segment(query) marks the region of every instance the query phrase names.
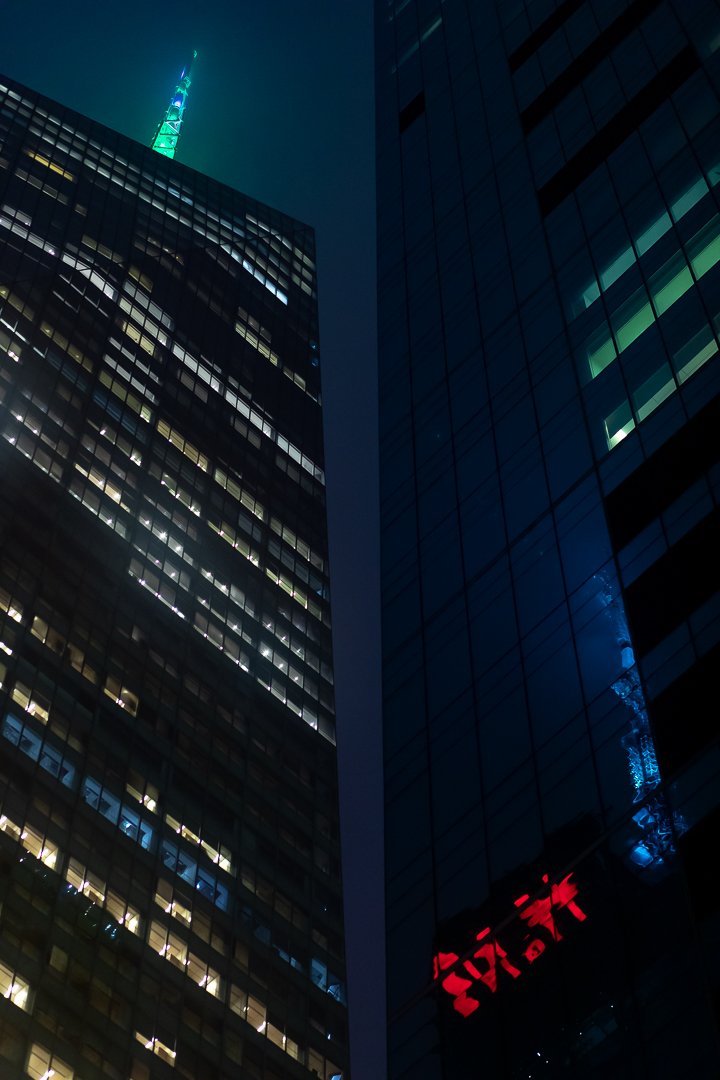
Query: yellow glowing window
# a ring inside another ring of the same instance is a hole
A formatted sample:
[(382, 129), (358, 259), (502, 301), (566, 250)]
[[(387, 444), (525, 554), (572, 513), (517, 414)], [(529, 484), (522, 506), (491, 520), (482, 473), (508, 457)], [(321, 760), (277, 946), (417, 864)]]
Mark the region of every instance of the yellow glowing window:
[(26, 150), (27, 155), (38, 163), (65, 179), (72, 181), (76, 179), (74, 175), (40, 153), (34, 152), (30, 150)]
[(147, 1050), (151, 1051), (171, 1066), (175, 1065), (176, 1052), (158, 1038), (144, 1035), (140, 1032), (136, 1032), (135, 1037)]
[(274, 366), (278, 366), (280, 362), (277, 353), (272, 350), (266, 342), (261, 340), (254, 332), (240, 322), (236, 322), (235, 327), (236, 332), (247, 341), (248, 344), (271, 362)]
[(13, 600), (9, 592), (0, 587), (0, 611), (6, 612), (11, 619), (18, 623), (22, 621), (22, 608), (20, 604)]
[(174, 890), (171, 884), (163, 879), (159, 879), (154, 897), (155, 901), (162, 909), (167, 914), (181, 922), (188, 927), (192, 925), (192, 915), (190, 909), (184, 904), (175, 898)]
[(156, 812), (159, 796), (158, 789), (152, 784), (147, 781), (139, 774), (132, 769), (126, 784), (126, 789), (130, 795), (152, 812)]
[(10, 819), (3, 813), (0, 817), (0, 831), (2, 831), (13, 838), (14, 840), (19, 841), (22, 835), (22, 828)]
[(123, 257), (108, 247), (104, 244), (97, 241), (92, 237), (85, 233), (82, 238), (82, 243), (92, 250), (117, 263), (123, 263)]
[(31, 715), (40, 720), (43, 724), (47, 724), (49, 717), (49, 703), (43, 698), (38, 695), (33, 695), (31, 689), (21, 682), (17, 681), (13, 689), (12, 694), (12, 699)]
[(24, 1011), (29, 1011), (30, 1007), (29, 997), (30, 991), (30, 984), (4, 963), (0, 961), (0, 995)]
[(178, 430), (173, 428), (165, 420), (158, 420), (156, 425), (159, 433), (181, 451), (186, 458), (205, 472), (209, 472), (210, 468), (209, 459), (190, 443), (184, 437)]
[(142, 273), (138, 267), (134, 266), (130, 266), (128, 273), (131, 278), (137, 282), (149, 293), (153, 287), (153, 282), (146, 274)]
[(119, 680), (114, 676), (108, 675), (103, 691), (108, 696), (118, 705), (135, 717), (139, 706), (139, 697), (126, 687), (122, 686)]
[(108, 890), (107, 896), (105, 904), (105, 908), (117, 921), (120, 925), (124, 926), (127, 930), (136, 935), (140, 934), (140, 912), (128, 905), (121, 896), (112, 890)]
[(0, 349), (8, 355), (16, 362), (19, 362), (22, 354), (22, 348), (19, 342), (14, 339), (3, 330), (0, 330)]
[(119, 324), (122, 330), (149, 355), (152, 357), (155, 353), (155, 345), (151, 338), (141, 333), (139, 329), (130, 321), (123, 319), (119, 319)]
[(152, 920), (148, 930), (148, 943), (155, 952), (184, 970), (188, 962), (188, 952), (186, 943), (177, 935), (168, 930), (164, 925)]
[(247, 1001), (246, 1020), (258, 1031), (263, 1032), (266, 1026), (267, 1014), (266, 1005), (249, 993)]
[(18, 295), (9, 291), (6, 286), (0, 286), (0, 297), (7, 300), (9, 304), (29, 320), (34, 322), (35, 316), (35, 311), (27, 305), (25, 301)]
[(51, 869), (55, 869), (59, 853), (59, 849), (47, 839), (43, 838), (42, 834), (31, 826), (26, 824), (22, 831), (20, 838), (23, 847), (32, 855)]
[(99, 906), (104, 906), (106, 899), (106, 884), (96, 875), (89, 870), (76, 859), (70, 857), (65, 872), (65, 879), (79, 892)]
[(33, 1080), (69, 1080), (73, 1080), (74, 1073), (71, 1067), (47, 1049), (39, 1044), (32, 1044), (29, 1053), (26, 1068), (27, 1075)]
[(140, 415), (143, 420), (148, 421), (152, 420), (152, 410), (131, 393), (127, 389), (119, 380), (113, 379), (111, 375), (106, 371), (101, 371), (100, 376), (100, 382), (104, 385), (116, 396), (135, 412)]

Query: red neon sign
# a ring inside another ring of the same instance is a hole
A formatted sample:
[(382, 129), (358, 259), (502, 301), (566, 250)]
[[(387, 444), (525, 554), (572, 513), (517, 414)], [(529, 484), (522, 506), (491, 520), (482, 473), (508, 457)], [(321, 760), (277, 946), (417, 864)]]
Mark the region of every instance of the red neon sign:
[[(481, 943), (468, 959), (444, 977), (440, 973), (459, 964), (460, 958), (457, 954), (440, 952), (433, 958), (433, 977), (454, 1000), (453, 1008), (465, 1018), (480, 1008), (480, 1000), (468, 993), (483, 984), (491, 993), (497, 993), (499, 968), (516, 980), (522, 973), (522, 968), (513, 963), (496, 938), (491, 936), (490, 928), (486, 927), (476, 935), (476, 942)], [(575, 900), (578, 894), (577, 885), (571, 881), (572, 874), (568, 874), (561, 882), (550, 885), (545, 896), (540, 896), (531, 901), (528, 893), (518, 897), (513, 903), (519, 910), (519, 915), (529, 928), (536, 928), (554, 942), (560, 942), (563, 936), (557, 925), (556, 913), (563, 908), (578, 921), (583, 922), (588, 918)], [(524, 939), (526, 945), (517, 963), (533, 964), (545, 951), (548, 941), (528, 933)], [(548, 874), (542, 876), (543, 884), (548, 884)]]

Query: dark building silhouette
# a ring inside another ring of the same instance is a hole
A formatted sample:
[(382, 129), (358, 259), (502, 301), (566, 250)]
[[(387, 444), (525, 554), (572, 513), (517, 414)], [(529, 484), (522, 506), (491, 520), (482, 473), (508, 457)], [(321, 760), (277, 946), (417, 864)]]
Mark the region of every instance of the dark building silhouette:
[(5, 79), (0, 86), (0, 879), (0, 1074), (36, 1080), (302, 1078), (340, 1079), (347, 1060), (332, 669), (313, 230)]
[(720, 651), (718, 464), (720, 285), (720, 8), (714, 0), (479, 0), (377, 0), (376, 14), (381, 480), (387, 964), (390, 1080), (715, 1077), (718, 1073), (717, 889), (714, 884), (720, 793), (717, 698)]

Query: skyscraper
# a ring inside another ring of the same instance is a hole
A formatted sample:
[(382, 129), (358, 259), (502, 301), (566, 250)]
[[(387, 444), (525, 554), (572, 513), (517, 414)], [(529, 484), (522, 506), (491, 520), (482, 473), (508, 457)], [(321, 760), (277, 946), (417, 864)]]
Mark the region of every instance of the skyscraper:
[(0, 86), (0, 830), (0, 1070), (3, 1076), (64, 1080), (255, 1077), (335, 1080), (346, 1075), (346, 1030), (320, 378), (313, 232), (302, 224), (5, 79)]
[(718, 905), (712, 867), (718, 840), (718, 447), (720, 291), (720, 9), (713, 0), (427, 0), (377, 0), (376, 13), (381, 474), (387, 951), (390, 1079), (715, 1077), (718, 1065), (716, 936)]

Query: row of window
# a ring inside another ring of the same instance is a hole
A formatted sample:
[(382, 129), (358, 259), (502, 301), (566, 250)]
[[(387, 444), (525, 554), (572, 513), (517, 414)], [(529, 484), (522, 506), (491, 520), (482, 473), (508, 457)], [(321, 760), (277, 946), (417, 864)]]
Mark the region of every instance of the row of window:
[[(74, 790), (78, 783), (77, 770), (72, 758), (64, 754), (50, 737), (41, 735), (31, 722), (23, 722), (11, 714), (7, 714), (0, 729), (4, 738), (61, 783)], [(80, 784), (80, 794), (86, 804), (97, 811), (125, 836), (146, 850), (152, 850), (156, 843), (157, 828), (95, 778), (88, 774)], [(229, 911), (229, 890), (216, 875), (201, 865), (184, 850), (166, 838), (160, 837), (159, 845), (163, 864), (196, 889), (222, 911)], [(197, 836), (198, 843), (213, 863), (229, 873), (233, 872), (227, 849), (218, 849), (166, 814), (167, 823), (185, 838)], [(20, 703), (26, 702), (26, 709), (30, 716), (46, 725), (49, 717), (48, 709), (30, 696), (22, 684), (13, 689), (13, 699)], [(124, 693), (119, 684), (110, 691)], [(116, 700), (122, 707), (123, 697), (118, 696)]]
[[(121, 181), (130, 174), (149, 192), (157, 189), (193, 208), (195, 221), (182, 220), (198, 230), (211, 230), (200, 233), (205, 238), (218, 240), (223, 235), (243, 238), (247, 235), (256, 237), (268, 254), (268, 260), (278, 267), (282, 264), (279, 256), (284, 260), (290, 258), (304, 276), (308, 274), (308, 268), (314, 269), (314, 262), (305, 252), (295, 246), (283, 235), (246, 211), (242, 223), (221, 218), (214, 210), (201, 206), (188, 188), (183, 191), (157, 176), (141, 171), (139, 167), (119, 154), (112, 153), (82, 132), (71, 128), (67, 123), (49, 115), (40, 107), (23, 100), (5, 87), (0, 87), (7, 94), (6, 105), (23, 116), (36, 118), (36, 123), (29, 125), (29, 130), (62, 154), (84, 163), (99, 162), (116, 170)], [(39, 162), (47, 166), (49, 159)], [(67, 179), (74, 180), (74, 175), (68, 175)], [(54, 172), (61, 168), (56, 163)]]
[[(127, 537), (127, 529), (113, 511), (112, 504), (130, 511), (130, 506), (124, 501), (125, 485), (134, 481), (117, 466), (98, 443), (86, 436), (83, 440), (83, 446), (103, 462), (106, 469), (109, 461), (113, 472), (110, 477), (97, 466), (85, 466), (76, 461), (75, 469), (89, 484), (76, 478), (70, 482), (70, 491), (107, 524)], [(5, 436), (11, 439), (17, 448), (52, 476), (59, 477), (60, 465), (45, 450), (39, 449), (27, 441), (30, 436), (20, 436), (8, 432)], [(322, 617), (323, 612), (320, 606), (313, 600), (286, 575), (268, 568), (267, 575), (301, 606), (317, 617)], [(163, 584), (156, 578), (150, 582), (151, 591), (156, 595), (169, 594), (165, 599), (173, 609), (177, 609), (176, 584), (188, 589), (189, 579), (186, 573), (173, 564), (159, 566), (173, 579), (173, 584)], [(51, 440), (37, 425), (42, 423), (41, 418), (31, 413), (24, 415), (16, 414), (17, 421), (27, 424), (31, 436), (41, 436), (62, 458), (67, 455), (67, 444), (60, 440)], [(259, 557), (226, 522), (215, 531), (258, 566)], [(298, 551), (316, 563), (322, 561), (277, 519), (271, 518), (271, 526), (287, 541), (294, 542)], [(136, 565), (134, 560), (129, 571), (146, 585), (149, 572)], [(185, 491), (167, 474), (164, 486), (177, 497)], [(130, 444), (120, 437), (130, 451), (131, 461), (135, 464), (142, 460), (139, 454), (130, 448)], [(286, 561), (292, 562), (292, 569), (302, 571), (302, 576), (311, 576), (287, 554)], [(200, 630), (215, 639), (219, 632), (204, 625)], [(235, 662), (241, 662), (240, 654), (233, 643), (227, 647), (232, 651)], [(192, 510), (194, 506), (192, 495), (180, 500)], [(305, 659), (303, 646), (294, 649), (301, 658), (312, 661), (312, 653)], [(99, 497), (102, 493), (110, 500), (110, 508), (105, 508)], [(253, 510), (258, 517), (263, 512), (253, 501)], [(294, 679), (297, 686), (304, 682), (304, 677), (300, 675)], [(111, 441), (118, 441), (118, 436), (110, 431)], [(247, 667), (247, 658), (242, 657), (242, 664)], [(323, 587), (318, 579), (317, 588)], [(331, 676), (328, 666), (326, 677)], [(308, 688), (314, 684), (309, 679)], [(173, 433), (168, 424), (168, 432)]]
[[(3, 737), (65, 786), (74, 790), (78, 783), (78, 775), (72, 754), (68, 756), (52, 736), (41, 734), (31, 721), (39, 721), (46, 726), (50, 721), (50, 705), (38, 693), (17, 682), (12, 690), (12, 699), (28, 713), (32, 720), (22, 721), (12, 714), (7, 714), (2, 727)], [(98, 811), (125, 836), (147, 850), (155, 848), (157, 828), (94, 777), (87, 775), (80, 785), (81, 796), (87, 805)], [(229, 894), (226, 886), (185, 851), (164, 837), (158, 843), (163, 864), (221, 910), (229, 910)], [(173, 831), (186, 841), (200, 847), (212, 864), (231, 875), (235, 873), (229, 849), (221, 843), (211, 843), (196, 830), (167, 812), (163, 818)], [(291, 920), (291, 907), (273, 885), (260, 876), (251, 867), (242, 867), (242, 883), (253, 893), (257, 892), (286, 918)], [(138, 776), (136, 782), (142, 784), (142, 792), (128, 784), (128, 792), (154, 814), (158, 808), (158, 791)], [(81, 745), (73, 735), (52, 721), (53, 730), (76, 751), (81, 751)], [(310, 857), (308, 841), (303, 839), (299, 850)], [(299, 845), (289, 832), (285, 839), (295, 848)], [(118, 685), (111, 688), (112, 693), (123, 694), (123, 688)]]
[[(157, 920), (150, 920), (146, 941), (152, 950), (181, 970), (201, 989), (215, 997), (228, 1003), (230, 1010), (294, 1059), (307, 1065), (319, 1075), (332, 1075), (338, 1067), (324, 1061), (313, 1048), (304, 1049), (298, 1040), (290, 1037), (282, 1025), (272, 1022), (266, 1005), (254, 994), (235, 984), (230, 985), (226, 994), (220, 973), (191, 951), (183, 939)], [(66, 866), (65, 877), (69, 887), (83, 895), (95, 905), (109, 911), (118, 922), (135, 935), (139, 932), (139, 915), (130, 909), (78, 860), (70, 858)], [(40, 848), (37, 830), (22, 829), (4, 815), (0, 819), (0, 830), (22, 843), (23, 847), (50, 869), (56, 869), (57, 849), (50, 855), (47, 842)], [(18, 1007), (26, 1011), (32, 1009), (31, 988), (27, 981), (4, 963), (0, 962), (0, 992)], [(161, 881), (155, 899), (168, 912), (188, 926), (189, 912), (172, 901), (166, 905), (169, 886)], [(149, 1049), (173, 1063), (177, 1052), (155, 1037), (142, 1037), (136, 1033), (136, 1037)], [(313, 961), (312, 981), (322, 989), (326, 988), (327, 968), (318, 961)], [(37, 1047), (32, 1048), (29, 1058), (28, 1075), (35, 1076), (30, 1066), (50, 1059), (49, 1052)]]
[[(120, 376), (120, 381), (108, 372), (101, 372), (100, 382), (144, 419), (150, 420), (152, 413), (126, 386), (127, 382), (155, 405), (157, 397), (149, 388), (107, 353), (104, 358), (106, 364)], [(157, 420), (156, 429), (191, 461), (205, 472), (209, 472), (209, 462), (207, 457), (185, 439), (183, 435), (164, 420)], [(304, 558), (312, 561), (315, 566), (322, 567), (322, 559), (318, 556), (286, 526), (277, 519), (272, 519), (272, 528)], [(221, 469), (215, 469), (215, 477), (224, 489), (235, 498), (240, 494), (240, 501), (246, 503), (250, 501), (252, 511), (262, 520), (267, 512)], [(81, 365), (92, 371), (92, 362), (47, 322), (42, 322), (41, 330)], [(182, 501), (193, 503), (192, 495), (187, 494)], [(144, 369), (154, 378), (148, 369)]]
[[(242, 398), (220, 383), (204, 364), (198, 362), (179, 346), (173, 345), (173, 351), (177, 357), (221, 395), (234, 408), (263, 434), (272, 438), (283, 451), (301, 464), (315, 480), (324, 483), (323, 471), (275, 429), (256, 408), (249, 407)], [(118, 324), (134, 343), (151, 356), (155, 356), (155, 342), (167, 347), (169, 340), (168, 335), (149, 316), (144, 306), (121, 297), (118, 305), (140, 323), (141, 329), (131, 320), (119, 319)], [(5, 206), (6, 215), (0, 216), (0, 223), (52, 254), (57, 254), (54, 247), (29, 231), (30, 219), (24, 212)], [(104, 381), (112, 391), (146, 420), (151, 419), (151, 413), (147, 406), (142, 405), (127, 387), (106, 375)], [(104, 276), (93, 270), (82, 267), (86, 276), (115, 301), (118, 292)], [(124, 378), (155, 405), (157, 398), (132, 373), (123, 371)], [(63, 252), (63, 260), (78, 269), (77, 256)], [(165, 325), (173, 322), (160, 311), (161, 318)], [(134, 286), (134, 299), (142, 295), (141, 290)], [(43, 327), (45, 333), (54, 336), (53, 328)], [(128, 353), (129, 357), (134, 360), (134, 353)], [(104, 362), (111, 362), (107, 355)], [(65, 346), (70, 345), (65, 338)], [(149, 307), (149, 299), (145, 298)]]
[[(22, 722), (9, 713), (1, 730), (5, 738), (62, 783), (71, 788), (76, 786), (77, 771), (71, 757), (64, 754), (57, 743), (48, 736), (42, 736), (30, 721)], [(86, 777), (81, 786), (81, 795), (86, 804), (98, 811), (125, 836), (149, 850), (155, 846), (156, 827), (141, 816), (93, 777)], [(222, 910), (228, 910), (228, 890), (185, 851), (166, 839), (160, 839), (160, 852), (164, 865)], [(61, 741), (77, 751), (83, 750), (80, 742), (61, 725), (51, 719), (49, 703), (24, 685), (16, 683), (11, 696), (33, 719), (51, 727)], [(286, 920), (296, 922), (292, 905), (274, 885), (248, 865), (242, 864), (241, 879), (245, 888), (273, 907)], [(229, 849), (222, 844), (210, 843), (197, 831), (166, 812), (164, 820), (183, 839), (200, 847), (212, 863), (231, 874), (235, 874)], [(158, 790), (138, 774), (133, 772), (133, 780), (125, 785), (129, 794), (154, 814), (158, 808)], [(281, 836), (293, 847), (299, 846), (294, 836), (281, 827)], [(308, 858), (311, 854), (308, 841), (303, 837), (299, 849)], [(268, 943), (274, 948), (271, 931), (262, 926), (263, 933), (268, 935)], [(125, 912), (113, 911), (120, 922), (124, 922)], [(291, 962), (282, 949), (276, 949), (279, 955)], [(254, 807), (248, 799), (248, 812), (254, 812)], [(332, 986), (336, 978), (327, 987), (329, 993), (334, 993)], [(306, 917), (299, 912), (303, 926)], [(67, 878), (76, 886), (75, 878)], [(256, 781), (262, 783), (262, 775)]]

